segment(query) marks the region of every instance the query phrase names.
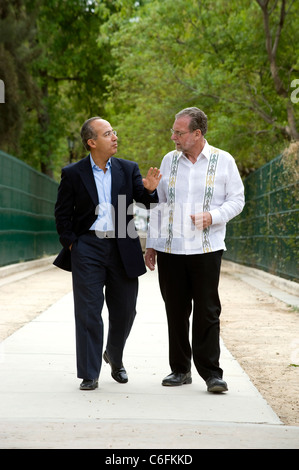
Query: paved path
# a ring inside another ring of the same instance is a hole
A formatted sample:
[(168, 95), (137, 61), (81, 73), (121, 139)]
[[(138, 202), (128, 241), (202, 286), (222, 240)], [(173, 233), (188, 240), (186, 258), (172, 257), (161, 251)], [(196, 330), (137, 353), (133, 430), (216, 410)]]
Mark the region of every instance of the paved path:
[[(193, 369), (193, 385), (171, 388), (161, 386), (161, 379), (169, 373), (167, 342), (167, 329), (163, 305), (158, 287), (156, 273), (149, 272), (140, 278), (140, 286), (137, 317), (126, 347), (124, 361), (129, 377), (129, 384), (118, 384), (110, 377), (110, 367), (103, 362), (99, 388), (92, 392), (79, 391), (80, 380), (76, 378), (75, 365), (75, 348), (72, 293), (68, 294), (35, 319), (18, 330), (0, 344), (0, 448), (33, 448), (54, 449), (61, 448), (102, 449), (107, 452), (118, 448), (118, 457), (122, 451), (136, 449), (181, 449), (180, 454), (187, 454), (186, 449), (299, 449), (299, 427), (284, 426), (227, 349), (222, 343), (221, 363), (230, 391), (224, 394), (211, 394), (206, 391), (206, 385)], [(103, 314), (107, 326), (107, 310)]]

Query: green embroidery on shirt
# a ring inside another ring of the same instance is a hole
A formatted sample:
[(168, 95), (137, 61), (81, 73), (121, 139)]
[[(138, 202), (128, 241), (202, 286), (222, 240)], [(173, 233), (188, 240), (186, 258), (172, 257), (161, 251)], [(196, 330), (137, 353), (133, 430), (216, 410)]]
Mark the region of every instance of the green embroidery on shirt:
[[(211, 151), (206, 177), (206, 183), (204, 199), (203, 206), (203, 211), (205, 212), (210, 210), (211, 201), (213, 196), (215, 181), (216, 170), (218, 161), (219, 154), (219, 150), (211, 147)], [(210, 227), (203, 230), (203, 253), (211, 252), (212, 250), (210, 243), (209, 237)]]
[[(178, 167), (180, 152), (175, 152), (172, 158), (168, 189), (168, 204), (169, 208), (168, 227), (168, 236), (165, 247), (165, 252), (171, 253), (171, 248), (173, 237), (173, 223), (175, 200), (175, 189)], [(206, 176), (206, 181), (203, 205), (203, 211), (205, 212), (210, 210), (210, 208), (214, 190), (215, 178), (219, 154), (219, 150), (210, 146), (211, 151)], [(203, 253), (211, 252), (212, 250), (209, 238), (210, 227), (203, 230)]]
[(173, 218), (174, 214), (175, 196), (175, 187), (178, 168), (178, 160), (180, 153), (178, 152), (174, 152), (172, 159), (170, 173), (168, 191), (168, 203), (169, 209), (168, 232), (168, 236), (165, 247), (165, 252), (171, 253), (171, 247), (173, 236)]

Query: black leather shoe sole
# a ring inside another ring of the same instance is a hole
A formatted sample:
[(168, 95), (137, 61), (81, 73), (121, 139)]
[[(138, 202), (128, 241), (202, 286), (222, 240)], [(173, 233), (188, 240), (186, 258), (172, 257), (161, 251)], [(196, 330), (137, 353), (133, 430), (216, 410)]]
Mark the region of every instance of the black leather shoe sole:
[(128, 377), (126, 371), (124, 367), (119, 368), (114, 365), (110, 360), (108, 356), (106, 350), (103, 355), (103, 357), (106, 363), (108, 363), (111, 367), (111, 375), (113, 379), (119, 383), (127, 383), (128, 381)]

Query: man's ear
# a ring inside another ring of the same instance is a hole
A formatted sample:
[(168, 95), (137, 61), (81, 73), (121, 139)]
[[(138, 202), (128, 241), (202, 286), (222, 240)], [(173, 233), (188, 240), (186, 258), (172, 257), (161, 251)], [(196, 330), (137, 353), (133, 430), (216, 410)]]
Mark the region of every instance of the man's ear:
[(95, 148), (96, 146), (94, 139), (88, 139), (87, 144), (88, 144), (90, 148)]

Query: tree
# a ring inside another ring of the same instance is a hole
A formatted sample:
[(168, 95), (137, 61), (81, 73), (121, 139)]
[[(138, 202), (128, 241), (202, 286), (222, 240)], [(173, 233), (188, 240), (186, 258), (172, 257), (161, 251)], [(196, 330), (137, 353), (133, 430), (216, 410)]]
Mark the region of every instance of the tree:
[(28, 70), (28, 63), (36, 59), (38, 52), (37, 48), (33, 47), (29, 47), (35, 32), (33, 26), (35, 18), (34, 12), (28, 12), (27, 7), (27, 2), (22, 0), (1, 0), (0, 9), (0, 77), (3, 81), (5, 85), (5, 103), (0, 106), (0, 133), (1, 149), (7, 152), (17, 153), (19, 149), (18, 144), (21, 132), (25, 109), (26, 105), (30, 102), (34, 103), (36, 98), (37, 88)]
[[(35, 154), (39, 160), (42, 171), (52, 177), (55, 169), (63, 159), (66, 163), (68, 158), (67, 139), (70, 135), (78, 134), (78, 129), (84, 120), (94, 114), (98, 115), (103, 112), (105, 100), (104, 95), (106, 87), (105, 76), (111, 69), (112, 63), (110, 56), (109, 48), (102, 48), (98, 46), (97, 41), (101, 19), (95, 12), (97, 2), (88, 0), (41, 0), (38, 4), (39, 9), (36, 21), (36, 40), (41, 50), (40, 57), (30, 65), (32, 74), (38, 84), (41, 96), (38, 106), (29, 112), (30, 117), (27, 128), (31, 130), (32, 138), (27, 139), (28, 133), (24, 132), (24, 137), (22, 141), (23, 156)], [(83, 149), (79, 144), (77, 153), (82, 153)]]
[[(291, 140), (299, 140), (299, 133), (295, 115), (294, 107), (291, 99), (289, 90), (290, 86), (290, 76), (294, 70), (295, 65), (294, 60), (282, 61), (282, 74), (280, 70), (278, 54), (279, 54), (279, 44), (281, 39), (282, 31), (288, 15), (294, 15), (298, 14), (298, 10), (294, 12), (294, 1), (281, 0), (280, 2), (271, 2), (268, 0), (256, 0), (262, 11), (266, 43), (266, 49), (268, 57), (272, 79), (277, 95), (285, 98), (286, 102), (287, 119), (288, 125), (282, 126), (281, 131)], [(274, 15), (274, 25), (271, 29), (271, 19)]]
[[(209, 118), (209, 128), (208, 139), (215, 145), (226, 149), (236, 156), (240, 171), (245, 175), (272, 158), (288, 145), (291, 134), (287, 132), (286, 97), (278, 94), (274, 88), (264, 43), (263, 16), (257, 3), (247, 0), (241, 2), (234, 0), (167, 1), (149, 1), (142, 5), (129, 8), (128, 2), (122, 2), (123, 7), (104, 25), (104, 29), (114, 33), (109, 37), (112, 51), (118, 67), (110, 81), (110, 108), (111, 118), (117, 120), (125, 153), (134, 157), (144, 170), (148, 163), (159, 164), (162, 154), (172, 148), (169, 131), (174, 119), (175, 112), (184, 107), (196, 105), (206, 111)], [(289, 0), (280, 33), (279, 48), (275, 54), (288, 85), (295, 78), (299, 39), (296, 17), (298, 6)], [(272, 6), (271, 17), (273, 24), (279, 21), (279, 1), (270, 1)], [(298, 110), (293, 109), (294, 124), (298, 118)]]
[[(3, 149), (14, 154), (50, 176), (57, 176), (61, 166), (69, 161), (67, 138), (76, 135), (83, 121), (94, 114), (108, 118), (119, 133), (119, 155), (138, 161), (143, 172), (151, 165), (159, 165), (162, 155), (173, 148), (169, 132), (177, 111), (188, 106), (198, 106), (208, 114), (209, 122), (208, 140), (211, 144), (226, 149), (235, 156), (242, 174), (247, 174), (271, 159), (298, 138), (299, 105), (291, 101), (291, 84), (298, 78), (299, 62), (299, 30), (298, 26), (299, 4), (292, 0), (175, 0), (48, 0), (2, 0), (0, 8), (0, 79), (5, 81), (6, 103), (0, 105), (0, 135)], [(73, 151), (74, 158), (80, 158), (84, 151), (78, 140)]]
[[(83, 121), (92, 115), (103, 114), (105, 108), (106, 74), (112, 74), (113, 62), (110, 55), (109, 45), (102, 46), (98, 44), (99, 28), (107, 16), (107, 12), (114, 10), (113, 2), (107, 2), (105, 13), (98, 7), (102, 2), (95, 0), (16, 0), (11, 2), (3, 0), (0, 11), (5, 20), (2, 24), (5, 49), (0, 44), (0, 57), (5, 54), (3, 68), (5, 74), (0, 76), (5, 78), (7, 98), (4, 108), (3, 121), (3, 134), (7, 143), (6, 148), (2, 142), (2, 147), (51, 177), (56, 176), (62, 165), (68, 163), (69, 154), (66, 138), (77, 135)], [(78, 138), (73, 152), (79, 159), (84, 151)], [(29, 83), (31, 87), (28, 93)]]

